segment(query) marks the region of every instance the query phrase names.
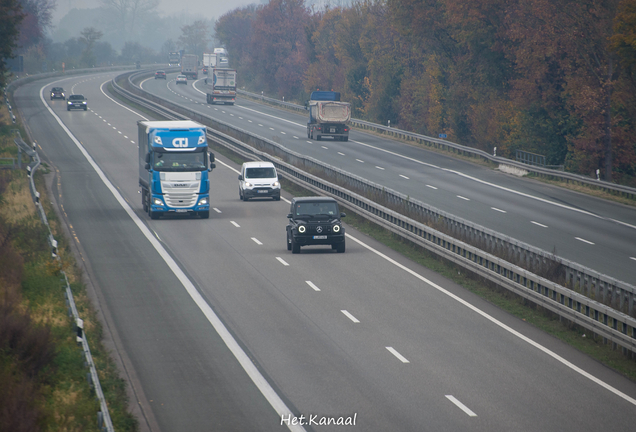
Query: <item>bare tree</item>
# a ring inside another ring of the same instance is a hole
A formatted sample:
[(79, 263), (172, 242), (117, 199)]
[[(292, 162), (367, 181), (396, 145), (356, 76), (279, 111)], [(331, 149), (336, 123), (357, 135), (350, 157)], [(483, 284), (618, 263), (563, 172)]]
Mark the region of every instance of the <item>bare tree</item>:
[(151, 11), (158, 6), (160, 0), (100, 0), (100, 2), (105, 8), (113, 10), (119, 16), (121, 28), (123, 32), (124, 38), (127, 41), (135, 32), (138, 19), (142, 15)]

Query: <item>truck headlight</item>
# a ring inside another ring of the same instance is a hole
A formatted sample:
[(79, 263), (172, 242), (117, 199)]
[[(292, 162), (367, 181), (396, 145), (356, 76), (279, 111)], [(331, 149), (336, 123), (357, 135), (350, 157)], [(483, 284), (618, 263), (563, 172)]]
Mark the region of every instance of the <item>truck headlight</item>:
[(298, 232), (301, 233), (305, 233), (306, 231), (306, 227), (304, 225), (300, 225), (298, 228)]
[(207, 205), (208, 203), (208, 198), (206, 197), (207, 198), (203, 198), (199, 200), (199, 205)]
[(71, 101), (67, 101), (67, 104), (72, 104), (72, 102)]
[(161, 206), (163, 206), (163, 202), (162, 200), (158, 198), (154, 198), (153, 201), (154, 205)]

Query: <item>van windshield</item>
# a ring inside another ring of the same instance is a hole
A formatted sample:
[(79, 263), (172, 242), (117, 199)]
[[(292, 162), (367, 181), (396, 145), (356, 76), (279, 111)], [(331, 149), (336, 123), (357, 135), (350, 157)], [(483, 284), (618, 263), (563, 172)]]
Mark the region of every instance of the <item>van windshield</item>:
[(246, 168), (245, 177), (247, 179), (254, 179), (275, 178), (276, 174), (274, 167), (259, 167), (257, 168)]

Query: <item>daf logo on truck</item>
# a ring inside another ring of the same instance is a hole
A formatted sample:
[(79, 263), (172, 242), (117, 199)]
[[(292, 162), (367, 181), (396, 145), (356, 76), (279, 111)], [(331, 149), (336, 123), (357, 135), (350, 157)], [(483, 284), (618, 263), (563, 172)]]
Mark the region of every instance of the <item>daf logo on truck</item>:
[(176, 138), (174, 139), (173, 139), (172, 143), (174, 147), (183, 148), (187, 148), (188, 146), (188, 139), (186, 138)]

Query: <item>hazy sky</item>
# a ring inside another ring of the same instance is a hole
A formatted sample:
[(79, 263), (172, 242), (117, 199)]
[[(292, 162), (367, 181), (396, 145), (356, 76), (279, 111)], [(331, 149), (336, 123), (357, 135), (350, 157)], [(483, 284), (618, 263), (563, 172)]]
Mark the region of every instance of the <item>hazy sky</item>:
[[(190, 13), (199, 15), (204, 18), (219, 18), (225, 13), (238, 7), (253, 3), (260, 3), (262, 0), (190, 0), (186, 1), (180, 0), (161, 0), (158, 9), (162, 15), (170, 15), (184, 11)], [(56, 25), (62, 17), (66, 15), (71, 8), (92, 8), (99, 7), (100, 3), (99, 0), (57, 0), (57, 6), (53, 16), (53, 24)]]

